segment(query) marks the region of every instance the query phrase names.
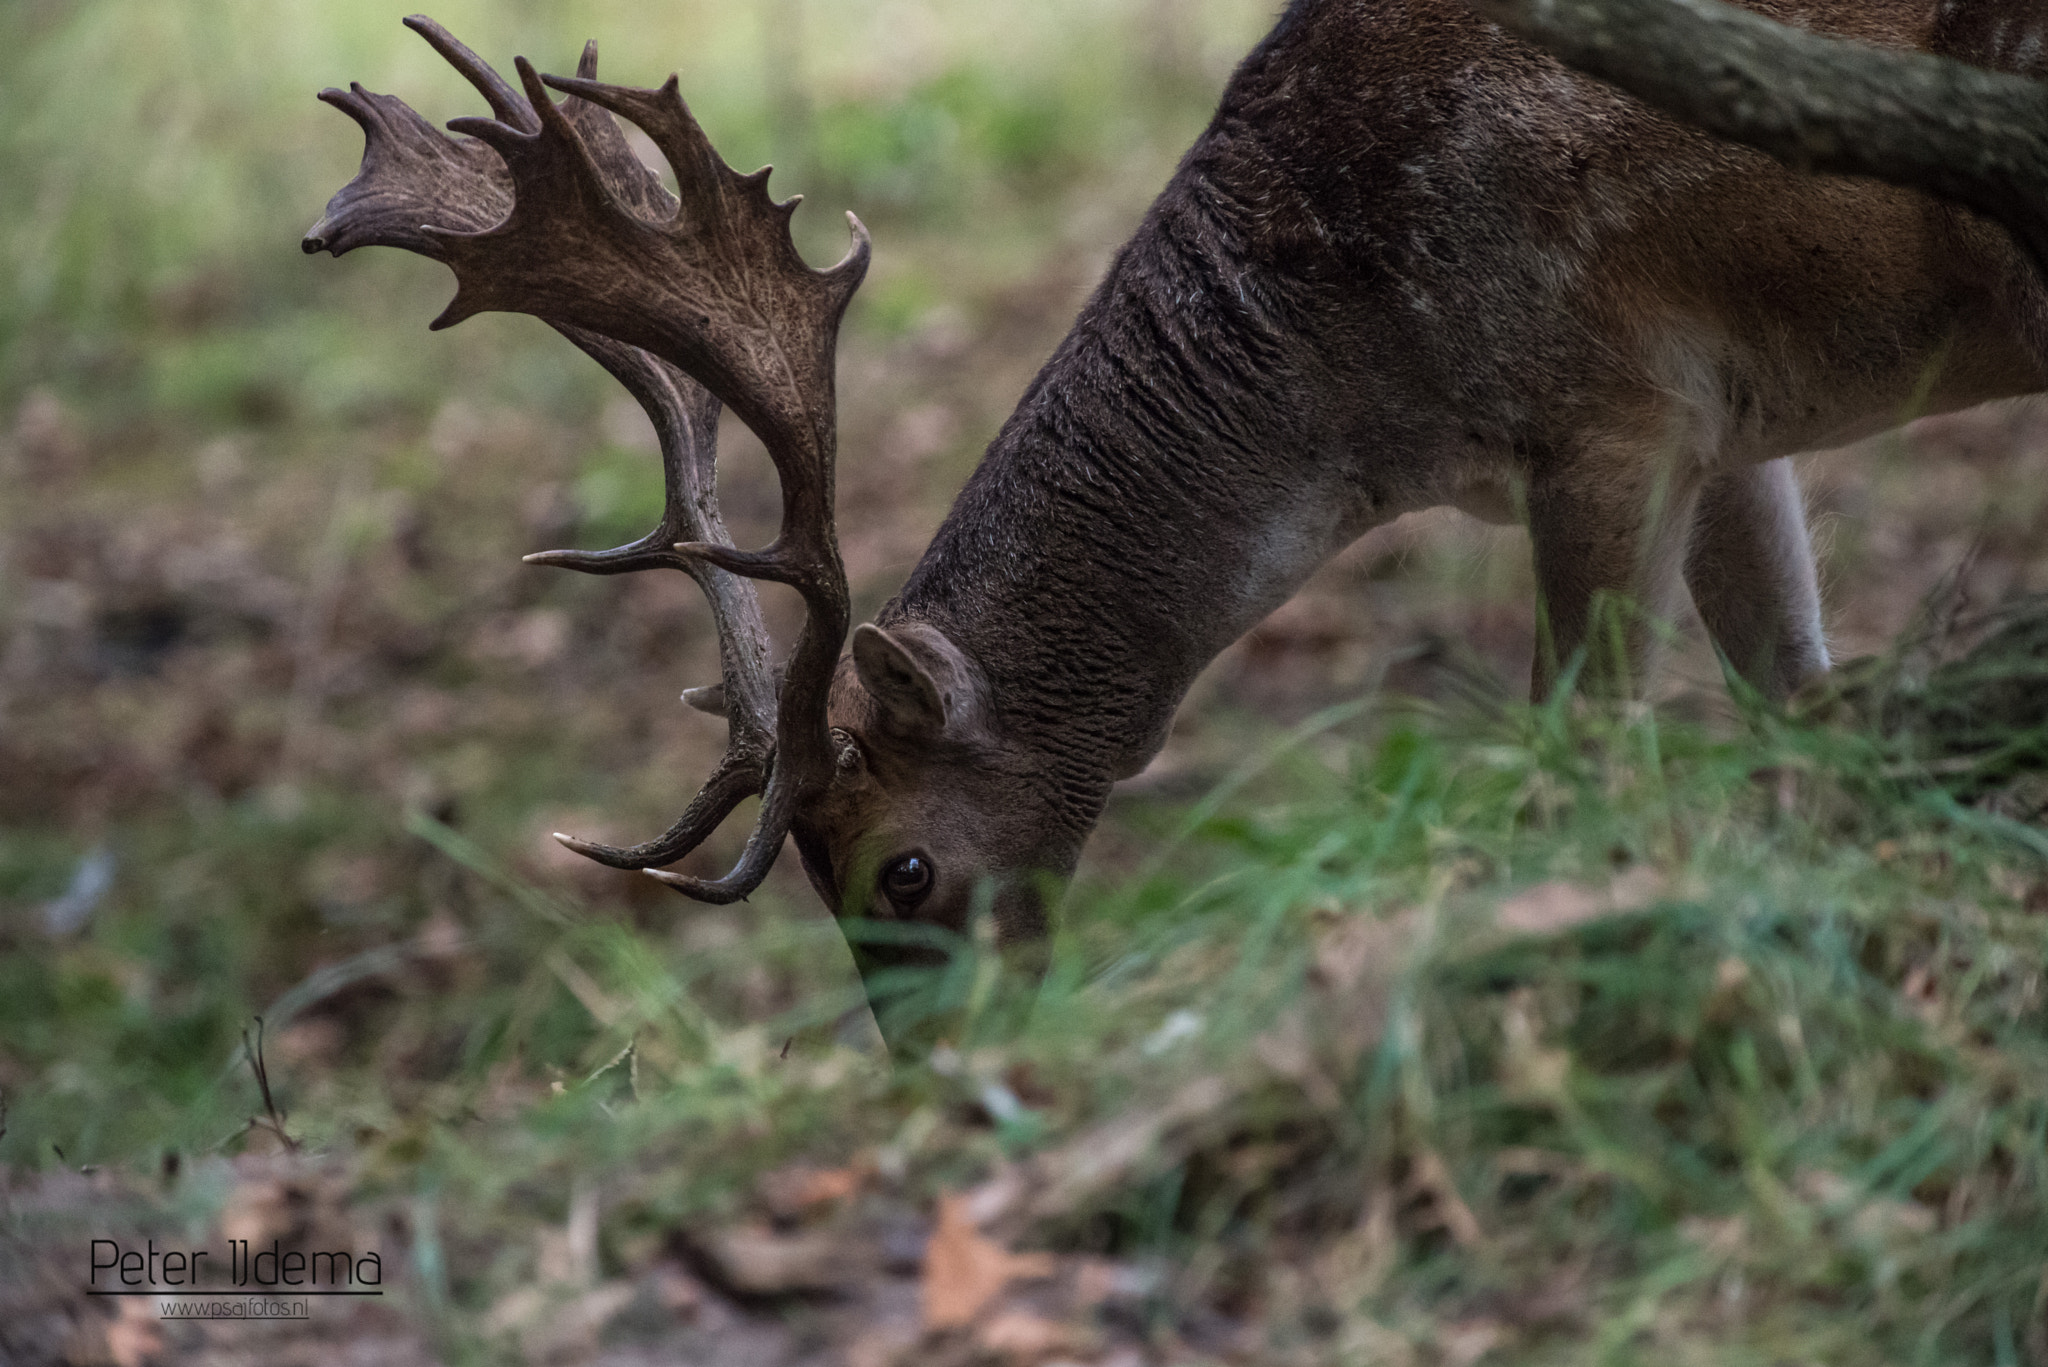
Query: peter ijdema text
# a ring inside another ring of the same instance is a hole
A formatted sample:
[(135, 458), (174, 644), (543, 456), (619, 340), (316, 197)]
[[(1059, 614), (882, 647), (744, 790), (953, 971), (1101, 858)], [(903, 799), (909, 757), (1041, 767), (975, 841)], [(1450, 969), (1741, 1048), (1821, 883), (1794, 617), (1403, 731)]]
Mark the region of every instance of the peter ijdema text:
[(362, 1296), (382, 1295), (382, 1260), (376, 1252), (288, 1249), (275, 1239), (266, 1248), (246, 1239), (227, 1239), (225, 1249), (159, 1247), (150, 1239), (140, 1247), (105, 1238), (90, 1241), (88, 1294), (137, 1295), (185, 1292), (203, 1288), (208, 1294)]

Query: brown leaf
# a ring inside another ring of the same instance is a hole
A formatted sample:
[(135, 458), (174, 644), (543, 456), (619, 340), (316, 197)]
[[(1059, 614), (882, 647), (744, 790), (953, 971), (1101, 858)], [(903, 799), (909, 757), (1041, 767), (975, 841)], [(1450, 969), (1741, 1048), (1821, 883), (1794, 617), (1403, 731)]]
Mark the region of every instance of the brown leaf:
[(979, 1232), (968, 1213), (968, 1197), (950, 1193), (939, 1198), (938, 1220), (926, 1248), (923, 1278), (923, 1322), (928, 1331), (967, 1326), (1011, 1280), (1052, 1276), (1057, 1264), (1047, 1253), (1013, 1254)]

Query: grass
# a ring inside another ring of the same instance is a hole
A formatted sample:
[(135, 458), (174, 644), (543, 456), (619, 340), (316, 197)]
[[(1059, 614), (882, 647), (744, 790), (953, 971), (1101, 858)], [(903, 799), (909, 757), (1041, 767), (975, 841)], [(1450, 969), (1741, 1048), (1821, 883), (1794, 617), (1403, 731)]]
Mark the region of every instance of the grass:
[[(1207, 1100), (1115, 1171), (1034, 1212), (1028, 1236), (1054, 1247), (1165, 1261), (1164, 1318), (1219, 1304), (1254, 1318), (1272, 1351), (1394, 1362), (1464, 1332), (1489, 1335), (1499, 1362), (2018, 1362), (2039, 1350), (2048, 1090), (2048, 916), (2038, 831), (1957, 804), (1866, 736), (1765, 718), (1753, 736), (1561, 706), (1459, 715), (1392, 707), (1271, 748), (1237, 794), (1187, 816), (1158, 808), (1127, 819), (1163, 825), (1154, 871), (1082, 890), (1036, 1008), (1023, 1027), (990, 958), (965, 944), (950, 978), (921, 985), (952, 1038), (934, 1066), (893, 1066), (832, 1039), (832, 1020), (854, 1000), (830, 926), (768, 906), (695, 942), (532, 888), (427, 815), (410, 822), (411, 859), (464, 910), (361, 970), (378, 999), (350, 1001), (349, 967), (323, 969), (329, 996), (265, 979), (220, 927), (231, 920), (197, 871), (185, 874), (192, 914), (132, 888), (83, 940), (34, 960), (12, 957), (3, 1038), (37, 1086), (11, 1089), (10, 1161), (113, 1161), (230, 1148), (259, 1102), (231, 1044), (244, 1015), (267, 1007), (276, 1030), (323, 1020), (342, 1035), (317, 1060), (273, 1045), (271, 1070), (295, 1132), (369, 1188), (432, 1191), (455, 1277), (447, 1292), (457, 1340), (535, 1269), (514, 1250), (560, 1213), (531, 1193), (602, 1185), (606, 1257), (628, 1267), (662, 1232), (739, 1218), (763, 1174), (793, 1162), (871, 1164), (905, 1203), (1035, 1162), (1055, 1188), (1103, 1127), (1160, 1110), (1208, 1079)], [(315, 826), (241, 816), (183, 837), (246, 880)], [(760, 1012), (747, 982), (783, 977), (780, 1011)]]
[[(356, 135), (310, 91), (355, 76), (446, 118), (470, 103), (391, 15), (362, 7), (25, 3), (0, 14), (0, 405), (0, 473), (33, 494), (0, 506), (0, 1264), (75, 1280), (64, 1241), (113, 1218), (65, 1174), (94, 1165), (142, 1208), (189, 1231), (241, 1219), (275, 1175), (242, 1035), (256, 1016), (303, 1189), (356, 1215), (404, 1267), (395, 1304), (445, 1361), (594, 1360), (532, 1339), (530, 1292), (636, 1284), (683, 1264), (745, 1322), (846, 1347), (882, 1320), (892, 1271), (824, 1295), (710, 1270), (734, 1230), (882, 1247), (952, 1194), (975, 1192), (991, 1236), (1123, 1289), (1036, 1312), (1080, 1326), (1070, 1359), (1395, 1364), (2046, 1364), (2048, 843), (2039, 826), (2040, 670), (2031, 608), (1955, 664), (1917, 640), (1813, 714), (1509, 706), (1483, 688), (1437, 686), (1432, 704), (1338, 686), (1339, 665), (1276, 637), (1299, 725), (1246, 714), (1260, 671), (1226, 660), (1187, 713), (1203, 752), (1231, 757), (1189, 800), (1118, 798), (1030, 1010), (973, 936), (943, 973), (903, 977), (890, 1007), (946, 1039), (928, 1060), (890, 1065), (873, 1052), (844, 938), (786, 868), (749, 907), (688, 909), (649, 884), (550, 860), (548, 828), (622, 837), (658, 829), (718, 743), (673, 705), (714, 657), (688, 586), (551, 578), (518, 568), (521, 550), (622, 540), (649, 523), (655, 464), (598, 373), (519, 320), (424, 334), (446, 277), (390, 254), (306, 262), (296, 237), (354, 166)], [(817, 203), (813, 258), (834, 258), (842, 202), (876, 228), (879, 257), (845, 336), (843, 520), (860, 605), (883, 598), (1266, 16), (1258, 4), (1118, 5), (627, 7), (455, 6), (436, 15), (493, 58), (521, 49), (561, 66), (594, 33), (614, 78), (652, 82), (670, 66), (735, 164), (780, 156)], [(1350, 585), (1392, 619), (1473, 569), (1426, 545)], [(720, 491), (743, 538), (774, 513), (757, 454), (735, 439)], [(821, 1216), (772, 1194), (796, 1171), (857, 1174), (858, 1194)], [(1955, 535), (1908, 487), (1887, 537)], [(1003, 1352), (969, 1335), (904, 1349), (932, 1363)], [(1998, 536), (2034, 546), (2037, 502), (2005, 501)], [(0, 1351), (20, 1315), (0, 1274)]]

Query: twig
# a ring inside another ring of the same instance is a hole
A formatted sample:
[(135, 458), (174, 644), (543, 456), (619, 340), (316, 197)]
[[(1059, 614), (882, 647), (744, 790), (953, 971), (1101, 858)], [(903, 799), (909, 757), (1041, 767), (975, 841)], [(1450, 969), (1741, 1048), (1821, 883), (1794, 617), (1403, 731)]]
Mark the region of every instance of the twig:
[(247, 1026), (243, 1031), (244, 1050), (256, 1079), (265, 1110), (265, 1118), (250, 1117), (247, 1128), (267, 1128), (292, 1152), (297, 1152), (301, 1145), (285, 1129), (286, 1114), (276, 1104), (268, 1078), (263, 1049), (263, 1018), (257, 1015), (254, 1019), (256, 1033), (252, 1044)]

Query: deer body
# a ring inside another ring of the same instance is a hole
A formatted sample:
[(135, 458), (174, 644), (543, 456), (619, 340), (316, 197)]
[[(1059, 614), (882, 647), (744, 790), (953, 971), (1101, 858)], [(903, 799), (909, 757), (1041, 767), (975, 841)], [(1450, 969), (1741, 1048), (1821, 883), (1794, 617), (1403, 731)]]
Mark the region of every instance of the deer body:
[[(1789, 454), (1894, 426), (1910, 401), (1930, 412), (2048, 388), (2048, 296), (2003, 229), (1931, 198), (1867, 181), (1808, 176), (1670, 121), (1483, 22), (1460, 0), (1298, 0), (1233, 77), (1217, 114), (1007, 423), (906, 583), (823, 686), (792, 664), (778, 721), (727, 708), (754, 748), (724, 769), (669, 837), (632, 850), (574, 846), (627, 868), (669, 863), (701, 839), (750, 783), (768, 783), (770, 810), (741, 871), (715, 885), (667, 876), (698, 897), (744, 896), (790, 830), (814, 882), (835, 912), (959, 927), (990, 883), (1000, 939), (1029, 947), (1048, 925), (1042, 876), (1069, 873), (1114, 781), (1144, 767), (1197, 673), (1343, 546), (1404, 512), (1445, 504), (1528, 523), (1548, 621), (1533, 680), (1539, 694), (1581, 644), (1602, 593), (1665, 613), (1684, 584), (1731, 663), (1775, 697), (1827, 667), (1814, 570)], [(736, 186), (674, 96), (561, 80), (575, 137), (523, 66), (531, 107), (437, 29), (429, 35), (534, 145), (573, 160), (579, 137), (606, 184), (638, 185), (587, 100), (649, 127), (700, 213)], [(751, 421), (791, 391), (742, 382), (765, 348), (702, 343), (727, 320), (625, 298), (601, 272), (597, 284), (495, 292), (484, 306), (522, 308), (555, 322), (630, 383), (629, 367), (588, 340), (596, 331), (694, 375)], [(1747, 7), (1818, 30), (2015, 70), (2042, 57), (2006, 0), (1752, 0)], [(723, 547), (716, 516), (670, 559), (715, 586), (712, 567), (797, 583), (814, 610), (797, 655), (806, 672), (845, 621), (813, 571)], [(830, 467), (829, 416), (807, 414), (818, 441), (769, 440), (786, 480), (784, 545), (819, 547), (817, 487), (787, 483), (798, 465)], [(478, 265), (475, 256), (524, 221), (514, 214), (464, 258), (386, 224), (378, 240), (449, 255), (467, 294), (536, 269), (532, 253)], [(524, 204), (547, 188), (545, 159), (507, 131), (490, 133)], [(619, 242), (626, 273), (642, 228), (552, 206), (577, 242)], [(626, 551), (555, 558), (602, 572), (640, 567), (659, 535)], [(850, 260), (813, 313), (833, 325), (861, 265)], [(497, 223), (513, 191), (483, 187), (464, 227)], [(330, 225), (372, 212), (343, 201), (384, 171), (374, 158), (330, 209)], [(728, 696), (736, 665), (756, 621), (726, 634)], [(615, 192), (658, 223), (659, 189)], [(324, 224), (307, 243), (345, 251), (355, 239)], [(1650, 635), (1638, 627), (1626, 645), (1637, 680)], [(332, 91), (379, 144), (375, 119)]]
[[(1011, 790), (1030, 789), (1036, 828), (1068, 840), (1067, 853), (1016, 851), (1064, 873), (1114, 782), (1150, 759), (1195, 674), (1349, 542), (1403, 512), (1450, 503), (1499, 521), (1525, 507), (1552, 636), (1534, 687), (1581, 643), (1593, 596), (1603, 590), (1667, 612), (1683, 579), (1721, 649), (1765, 693), (1779, 697), (1827, 666), (1811, 552), (1787, 455), (1893, 427), (1916, 396), (1929, 412), (2048, 387), (2048, 298), (2002, 229), (1932, 199), (1872, 182), (1808, 176), (1665, 119), (1481, 22), (1458, 0), (1303, 0), (1237, 72), (1217, 114), (991, 448), (879, 627), (936, 631), (979, 667)], [(1904, 47), (1938, 42), (1934, 4), (1836, 0), (1765, 8), (1820, 28)], [(897, 844), (935, 843), (961, 785), (940, 756), (921, 780), (891, 786), (949, 795), (929, 805), (882, 797), (842, 831), (898, 825)], [(834, 723), (912, 763), (925, 734), (892, 743), (850, 661), (835, 697)], [(1022, 908), (1010, 935), (1036, 934), (1035, 916)]]

